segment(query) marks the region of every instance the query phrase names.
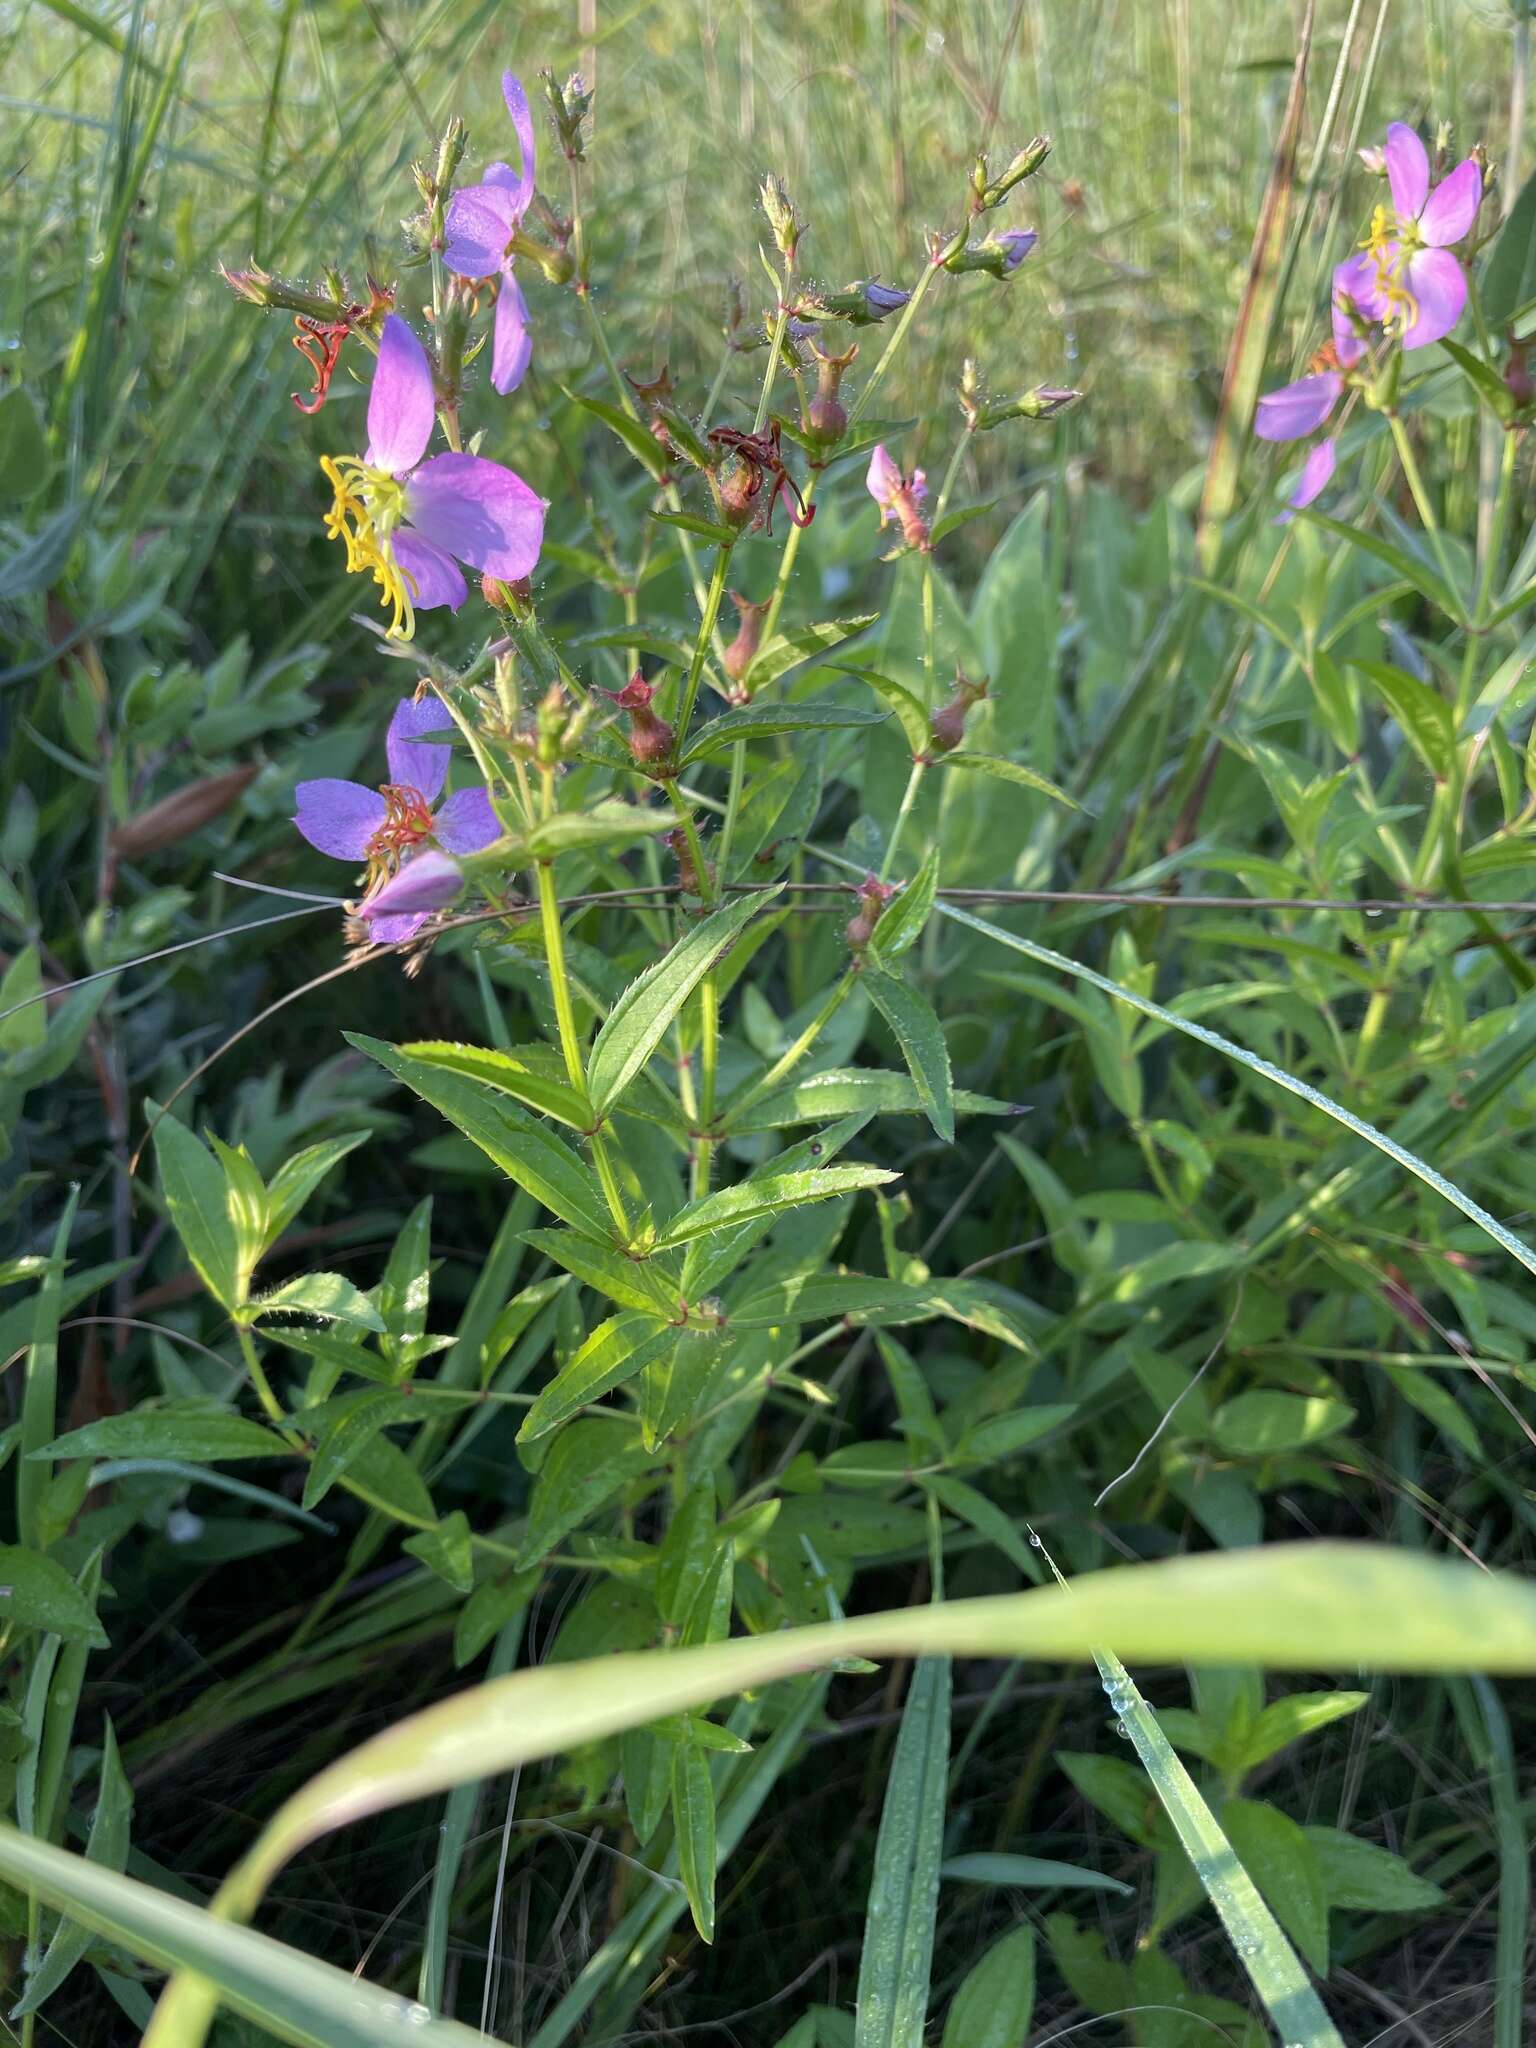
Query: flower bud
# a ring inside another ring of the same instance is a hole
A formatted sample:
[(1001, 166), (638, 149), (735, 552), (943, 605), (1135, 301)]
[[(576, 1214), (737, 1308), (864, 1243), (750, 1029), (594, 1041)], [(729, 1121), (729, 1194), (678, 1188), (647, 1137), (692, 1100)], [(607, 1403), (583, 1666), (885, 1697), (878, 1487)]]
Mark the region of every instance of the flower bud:
[(650, 709), (655, 690), (638, 669), (621, 692), (602, 692), (630, 716), (629, 746), (632, 758), (637, 768), (654, 779), (667, 780), (676, 774), (672, 761), (674, 728)]
[(435, 197), (445, 198), (451, 189), (465, 152), (467, 133), (464, 121), (455, 115), (449, 122), (441, 138), (434, 173)]
[(1380, 145), (1369, 145), (1358, 148), (1357, 154), (1360, 162), (1367, 172), (1378, 177), (1385, 176), (1387, 167), (1384, 148)]
[(581, 127), (592, 107), (594, 95), (579, 73), (573, 73), (563, 87), (558, 84), (552, 70), (545, 69), (539, 74), (563, 153), (569, 161), (584, 161), (584, 141)]
[(972, 681), (957, 667), (954, 692), (948, 701), (932, 713), (929, 724), (929, 750), (932, 755), (950, 754), (962, 744), (966, 719), (971, 708), (988, 694), (988, 680)]
[(432, 913), (448, 906), (460, 895), (464, 877), (457, 861), (434, 849), (421, 852), (406, 862), (380, 888), (356, 907), (355, 914), (370, 929), (379, 918)]
[(1529, 338), (1519, 338), (1511, 335), (1509, 345), (1510, 351), (1503, 373), (1503, 382), (1517, 409), (1524, 410), (1536, 399), (1536, 381), (1533, 377), (1527, 359), (1531, 342)]
[(1000, 177), (987, 185), (983, 195), (983, 203), (988, 208), (996, 207), (1011, 190), (1037, 172), (1050, 152), (1052, 145), (1049, 137), (1037, 135), (1016, 154)]
[(335, 321), (348, 311), (345, 291), (324, 295), (266, 272), (261, 266), (253, 264), (246, 270), (232, 271), (221, 264), (220, 272), (226, 282), (239, 296), (260, 307), (286, 310), (320, 321)]
[[(756, 604), (734, 590), (730, 595), (740, 620), (737, 634), (724, 653), (721, 664), (731, 684), (740, 684), (758, 653), (763, 621), (771, 607), (771, 600)], [(747, 692), (732, 692), (733, 701), (747, 702)]]
[(859, 907), (845, 928), (845, 937), (851, 951), (858, 955), (867, 949), (882, 911), (896, 892), (895, 887), (880, 881), (870, 874), (856, 892)]
[(980, 242), (964, 244), (939, 258), (945, 268), (955, 273), (981, 270), (1001, 279), (1013, 275), (1038, 242), (1038, 236), (1035, 231), (1020, 229), (989, 236)]
[(761, 189), (761, 202), (777, 248), (786, 261), (793, 263), (800, 238), (804, 232), (804, 224), (798, 220), (786, 189), (776, 174), (770, 173), (765, 177)]
[(841, 355), (827, 354), (812, 340), (809, 350), (818, 363), (818, 388), (808, 408), (805, 424), (808, 432), (825, 450), (835, 447), (847, 430), (847, 415), (840, 398), (841, 378), (858, 354), (856, 343)]
[(889, 522), (897, 525), (907, 546), (919, 551), (927, 551), (931, 545), (930, 529), (921, 514), (927, 493), (927, 480), (923, 470), (915, 470), (909, 475), (903, 474), (882, 442), (873, 449), (866, 474), (866, 487), (880, 509), (882, 530)]
[(1081, 391), (1060, 387), (1038, 386), (1013, 399), (982, 403), (968, 417), (974, 430), (987, 431), (1009, 420), (1020, 418), (1052, 420), (1082, 397)]

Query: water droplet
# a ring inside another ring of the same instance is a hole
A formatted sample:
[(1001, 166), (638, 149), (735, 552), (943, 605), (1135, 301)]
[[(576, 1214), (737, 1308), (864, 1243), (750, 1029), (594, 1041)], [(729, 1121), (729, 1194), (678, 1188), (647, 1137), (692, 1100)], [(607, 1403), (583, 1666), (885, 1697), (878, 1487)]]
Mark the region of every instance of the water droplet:
[(1130, 1730), (1123, 1721), (1117, 1719), (1115, 1725), (1115, 1732), (1118, 1738), (1130, 1740)]
[(1042, 1548), (1042, 1540), (1036, 1532), (1030, 1531), (1028, 1539), (1030, 1546), (1037, 1549)]
[(932, 58), (939, 57), (946, 45), (946, 35), (940, 30), (936, 28), (929, 31), (925, 39), (925, 53)]

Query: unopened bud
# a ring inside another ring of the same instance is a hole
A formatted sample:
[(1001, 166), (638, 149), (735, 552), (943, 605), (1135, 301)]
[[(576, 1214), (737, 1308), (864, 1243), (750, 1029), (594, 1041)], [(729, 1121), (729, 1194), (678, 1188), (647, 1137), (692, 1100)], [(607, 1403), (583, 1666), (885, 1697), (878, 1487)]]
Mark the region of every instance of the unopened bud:
[(962, 744), (967, 716), (972, 707), (986, 697), (988, 690), (987, 679), (974, 681), (957, 668), (954, 692), (948, 701), (932, 713), (929, 725), (929, 748), (931, 753), (941, 755), (951, 753)]
[(1000, 177), (986, 185), (982, 201), (987, 208), (995, 207), (1018, 185), (1037, 172), (1049, 154), (1052, 146), (1050, 137), (1036, 136), (1016, 154)]
[(594, 95), (579, 73), (573, 73), (562, 87), (550, 69), (539, 73), (563, 153), (571, 161), (584, 161), (584, 143), (582, 125), (591, 108)]
[(761, 202), (777, 248), (787, 261), (793, 262), (805, 226), (797, 218), (786, 188), (776, 174), (770, 173), (764, 178), (761, 190)]
[(1509, 356), (1503, 371), (1503, 382), (1517, 409), (1528, 408), (1536, 398), (1536, 381), (1533, 377), (1527, 359), (1531, 343), (1529, 339), (1511, 336)]
[(958, 391), (960, 407), (968, 425), (972, 430), (976, 428), (982, 404), (983, 379), (979, 364), (974, 358), (967, 357), (964, 361)]
[(953, 273), (984, 271), (1000, 279), (1009, 277), (1017, 270), (1039, 241), (1034, 230), (1021, 229), (1002, 232), (975, 243), (967, 243), (944, 254), (939, 260)]
[(1387, 167), (1384, 148), (1379, 144), (1360, 147), (1357, 153), (1362, 166), (1371, 174), (1378, 177), (1385, 176)]
[(809, 350), (818, 363), (818, 387), (807, 410), (806, 427), (811, 436), (824, 448), (835, 447), (847, 430), (847, 414), (839, 396), (842, 376), (858, 354), (857, 343), (840, 355), (827, 354), (812, 340)]
[(987, 402), (977, 406), (974, 415), (967, 414), (975, 431), (987, 431), (1013, 419), (1053, 419), (1078, 401), (1083, 394), (1079, 391), (1061, 387), (1039, 386), (1013, 399)]
[(894, 886), (881, 882), (871, 875), (861, 884), (856, 892), (859, 907), (845, 928), (845, 937), (852, 953), (861, 954), (868, 948), (881, 913), (896, 892)]
[(651, 709), (654, 688), (638, 669), (620, 692), (602, 692), (628, 714), (630, 721), (629, 745), (632, 759), (641, 771), (658, 780), (670, 779), (677, 772), (672, 763), (674, 728)]
[(254, 263), (245, 270), (231, 270), (221, 264), (220, 271), (226, 283), (244, 299), (260, 307), (286, 310), (320, 321), (335, 321), (347, 311), (345, 292), (321, 293), (273, 275)]
[[(739, 684), (748, 672), (759, 650), (763, 621), (771, 608), (771, 602), (755, 603), (733, 590), (730, 594), (739, 617), (738, 633), (723, 654), (722, 663), (726, 676), (734, 684)], [(746, 701), (747, 693), (743, 690), (739, 695), (739, 701)]]
[(448, 124), (441, 138), (434, 173), (435, 197), (444, 198), (450, 190), (465, 152), (467, 133), (464, 121), (455, 115)]

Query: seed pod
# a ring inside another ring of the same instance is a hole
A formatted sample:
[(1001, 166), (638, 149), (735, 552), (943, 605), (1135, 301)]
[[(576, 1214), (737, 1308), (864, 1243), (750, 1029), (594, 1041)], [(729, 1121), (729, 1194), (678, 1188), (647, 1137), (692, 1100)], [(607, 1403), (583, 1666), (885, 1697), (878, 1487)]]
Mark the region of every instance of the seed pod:
[(733, 591), (729, 594), (738, 613), (740, 622), (737, 634), (723, 654), (722, 663), (726, 676), (734, 684), (739, 683), (748, 671), (759, 650), (763, 621), (771, 607), (770, 602), (754, 603), (741, 594)]
[(672, 763), (674, 728), (650, 709), (655, 689), (638, 669), (621, 692), (602, 692), (630, 715), (629, 747), (634, 764), (653, 779), (668, 780), (677, 773)]
[(973, 681), (957, 668), (955, 689), (950, 699), (932, 713), (929, 726), (929, 748), (931, 753), (940, 755), (952, 752), (962, 744), (966, 719), (970, 709), (987, 695), (988, 687), (987, 680)]
[(227, 811), (257, 774), (256, 765), (246, 765), (225, 773), (191, 782), (117, 826), (111, 834), (111, 850), (117, 855), (134, 858), (180, 843)]
[(859, 906), (854, 916), (845, 927), (845, 937), (852, 952), (856, 955), (862, 954), (869, 945), (881, 913), (887, 903), (896, 893), (893, 886), (881, 882), (871, 875), (861, 884), (856, 892)]

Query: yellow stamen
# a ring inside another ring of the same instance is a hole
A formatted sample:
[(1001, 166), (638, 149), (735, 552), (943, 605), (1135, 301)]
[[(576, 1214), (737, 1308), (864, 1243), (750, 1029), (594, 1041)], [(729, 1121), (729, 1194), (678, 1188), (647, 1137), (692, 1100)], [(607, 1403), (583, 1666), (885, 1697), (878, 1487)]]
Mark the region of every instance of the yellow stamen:
[(1412, 256), (1421, 245), (1417, 222), (1398, 223), (1384, 204), (1374, 208), (1369, 235), (1359, 246), (1371, 256), (1374, 264), (1376, 285), (1388, 308), (1381, 321), (1385, 328), (1396, 326), (1404, 333), (1418, 322), (1420, 308), (1404, 282)]
[(399, 562), (389, 539), (404, 514), (404, 486), (388, 473), (350, 457), (322, 456), (319, 463), (333, 490), (335, 501), (323, 519), (328, 536), (343, 541), (348, 573), (371, 572), (381, 591), (381, 603), (392, 611), (386, 637), (405, 640), (413, 638), (415, 581)]

